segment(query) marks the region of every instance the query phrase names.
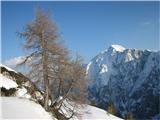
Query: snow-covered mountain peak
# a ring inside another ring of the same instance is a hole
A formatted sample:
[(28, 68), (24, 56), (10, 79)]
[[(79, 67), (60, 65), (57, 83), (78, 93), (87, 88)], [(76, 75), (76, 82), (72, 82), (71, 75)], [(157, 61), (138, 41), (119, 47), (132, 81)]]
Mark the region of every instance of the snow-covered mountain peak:
[(122, 52), (126, 49), (122, 46), (120, 45), (112, 45), (108, 48), (111, 49), (113, 49), (117, 51), (118, 52)]
[[(107, 108), (103, 106), (108, 105), (110, 98), (113, 101), (118, 111), (123, 118), (128, 112), (132, 112), (134, 118), (138, 119), (142, 117), (146, 119), (153, 117), (158, 114), (158, 107), (155, 105), (159, 103), (158, 95), (160, 94), (158, 91), (160, 87), (158, 83), (160, 80), (160, 70), (159, 66), (160, 60), (160, 51), (156, 52), (147, 50), (133, 49), (134, 48), (126, 49), (119, 45), (111, 45), (109, 48), (97, 55), (91, 60), (86, 69), (88, 78), (90, 83), (88, 87), (89, 99), (90, 101), (94, 101), (98, 107), (105, 109)], [(139, 106), (141, 106), (141, 111), (139, 110)], [(154, 99), (154, 101), (151, 100), (152, 96)], [(146, 108), (149, 110), (146, 112)]]

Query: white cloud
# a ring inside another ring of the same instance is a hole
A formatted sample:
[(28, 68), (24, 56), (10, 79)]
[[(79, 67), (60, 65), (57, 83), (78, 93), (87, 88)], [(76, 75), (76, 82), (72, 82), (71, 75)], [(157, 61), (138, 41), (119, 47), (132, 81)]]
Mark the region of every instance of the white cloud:
[(21, 56), (13, 58), (12, 58), (4, 62), (5, 65), (12, 68), (16, 67), (16, 65), (22, 62), (25, 58), (25, 56)]

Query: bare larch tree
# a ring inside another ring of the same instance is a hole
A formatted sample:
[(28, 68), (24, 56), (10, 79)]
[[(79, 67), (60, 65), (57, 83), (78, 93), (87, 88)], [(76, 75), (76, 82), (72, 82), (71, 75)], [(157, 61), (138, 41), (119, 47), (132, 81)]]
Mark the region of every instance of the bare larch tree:
[(24, 44), (24, 48), (28, 51), (30, 55), (29, 54), (23, 62), (24, 63), (28, 61), (28, 60), (31, 61), (30, 64), (30, 74), (34, 80), (35, 81), (42, 81), (44, 84), (44, 106), (46, 110), (48, 110), (48, 106), (49, 96), (50, 92), (49, 83), (51, 79), (50, 77), (52, 72), (50, 68), (51, 67), (53, 66), (52, 63), (55, 57), (61, 54), (65, 54), (65, 48), (62, 47), (59, 43), (59, 36), (57, 30), (56, 24), (51, 19), (50, 15), (43, 12), (42, 10), (38, 9), (36, 13), (36, 17), (35, 18), (31, 23), (27, 24), (26, 28), (25, 28), (24, 32), (19, 33), (20, 37), (24, 39), (25, 40)]
[[(22, 63), (26, 64), (29, 60), (28, 69), (29, 67), (29, 78), (36, 83), (41, 83), (37, 86), (40, 86), (43, 90), (44, 88), (44, 102), (43, 104), (46, 111), (53, 110), (59, 120), (58, 116), (61, 115), (66, 119), (71, 118), (76, 113), (74, 109), (77, 104), (80, 105), (85, 102), (86, 94), (87, 82), (86, 77), (85, 70), (82, 66), (82, 61), (78, 56), (76, 60), (74, 60), (69, 57), (69, 53), (68, 51), (61, 42), (59, 34), (57, 30), (57, 27), (54, 21), (51, 19), (50, 14), (46, 14), (46, 13), (39, 9), (38, 9), (34, 20), (28, 24), (26, 26), (23, 32), (19, 33), (20, 37), (25, 40), (24, 41), (24, 48), (26, 49), (29, 54), (26, 58)], [(63, 111), (60, 111), (63, 105), (63, 109), (67, 108), (66, 111), (70, 112), (71, 113), (69, 117), (66, 117), (63, 113)], [(68, 109), (65, 105), (64, 107), (64, 101), (72, 101), (70, 106), (75, 106)], [(49, 105), (49, 100), (51, 100), (51, 105)]]

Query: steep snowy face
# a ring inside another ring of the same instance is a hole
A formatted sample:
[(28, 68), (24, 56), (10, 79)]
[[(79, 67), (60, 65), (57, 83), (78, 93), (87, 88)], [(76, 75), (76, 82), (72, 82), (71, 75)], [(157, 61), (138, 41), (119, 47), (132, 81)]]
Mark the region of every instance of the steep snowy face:
[(117, 58), (117, 55), (121, 53), (125, 50), (125, 48), (119, 45), (113, 45), (108, 48), (108, 49), (103, 51), (94, 58), (91, 61), (88, 65), (87, 68), (87, 73), (89, 77), (92, 81), (91, 82), (92, 85), (93, 81), (96, 82), (96, 79), (100, 79), (97, 82), (97, 86), (99, 83), (100, 87), (102, 83), (103, 86), (103, 84), (107, 84), (110, 76), (112, 74), (116, 74), (116, 70), (112, 67), (116, 62), (119, 63), (122, 61), (122, 58)]
[[(158, 84), (160, 81), (160, 68), (159, 64), (160, 52), (152, 52), (147, 50), (127, 49), (121, 46), (117, 45), (111, 45), (107, 50), (103, 51), (91, 60), (87, 67), (87, 73), (90, 83), (88, 88), (89, 94), (89, 100), (96, 102), (97, 106), (106, 109), (108, 103), (110, 99), (113, 101), (121, 117), (125, 117), (127, 113), (131, 112), (136, 119), (149, 119), (157, 114), (158, 114), (158, 107), (157, 105), (159, 102), (158, 96), (160, 96), (160, 84)], [(153, 101), (151, 97), (155, 99)], [(141, 109), (138, 108), (141, 107)]]

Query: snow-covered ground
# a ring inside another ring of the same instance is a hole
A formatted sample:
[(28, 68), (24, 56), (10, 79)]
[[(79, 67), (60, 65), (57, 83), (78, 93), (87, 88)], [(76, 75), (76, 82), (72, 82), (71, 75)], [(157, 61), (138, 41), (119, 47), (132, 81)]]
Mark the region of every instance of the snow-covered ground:
[[(27, 93), (27, 91), (24, 87), (20, 87), (20, 89), (17, 84), (14, 80), (10, 79), (4, 75), (2, 74), (0, 74), (0, 87), (3, 87), (7, 89), (14, 88), (18, 89), (17, 90), (15, 94), (17, 96), (15, 97), (0, 97), (0, 120), (12, 119), (17, 120), (28, 119), (41, 120), (39, 119), (54, 120), (58, 120), (54, 118), (52, 118), (50, 113), (46, 112), (42, 106), (28, 99), (32, 97)], [(79, 117), (73, 117), (75, 118), (70, 120), (123, 120), (110, 114), (103, 110), (89, 105), (85, 105), (84, 107), (80, 107), (77, 109), (75, 110), (79, 111), (80, 115)], [(71, 108), (70, 104), (68, 104), (65, 100), (64, 104), (68, 106), (67, 107)], [(68, 115), (69, 115), (69, 112), (64, 111), (64, 109), (62, 106), (62, 111)], [(15, 71), (11, 69), (7, 67), (10, 71)], [(6, 67), (7, 66), (1, 65), (0, 66)], [(72, 103), (71, 101), (70, 103)]]
[[(74, 107), (74, 103), (66, 100), (64, 100), (64, 101), (61, 108), (60, 113), (62, 110), (62, 114), (63, 113), (68, 117), (72, 116), (71, 115), (70, 110), (69, 112), (69, 108), (71, 110), (75, 109), (74, 110), (77, 114), (77, 116), (75, 116), (69, 120), (124, 120), (122, 119), (117, 117), (111, 114), (106, 111), (96, 107), (86, 104), (85, 104), (82, 106), (79, 105), (75, 106)], [(66, 106), (65, 108), (63, 107)]]
[(0, 88), (3, 87), (7, 89), (7, 90), (11, 88), (14, 88), (18, 87), (17, 83), (10, 79), (1, 74), (0, 75)]
[[(12, 97), (0, 97), (1, 108), (1, 112), (0, 116), (1, 120), (8, 119), (17, 119), (21, 120), (24, 119), (32, 119), (37, 120), (41, 119), (52, 120), (56, 119), (52, 117), (51, 118), (51, 114), (47, 113), (40, 105), (34, 102), (24, 98)], [(121, 120), (123, 119), (114, 116), (101, 109), (88, 105), (86, 105), (86, 106), (80, 109), (81, 113), (81, 117), (78, 117), (78, 119), (83, 120)], [(75, 119), (77, 120), (77, 118)]]
[(0, 97), (1, 108), (1, 112), (0, 116), (1, 120), (8, 119), (17, 119), (15, 120), (20, 119), (18, 120), (27, 119), (32, 119), (37, 120), (42, 119), (53, 120), (53, 119), (50, 114), (45, 111), (40, 105), (34, 102), (27, 99), (20, 98), (16, 97)]
[(82, 109), (82, 120), (124, 120), (122, 119), (117, 117), (111, 114), (110, 114), (103, 110), (93, 106), (87, 105), (85, 105), (87, 106)]

